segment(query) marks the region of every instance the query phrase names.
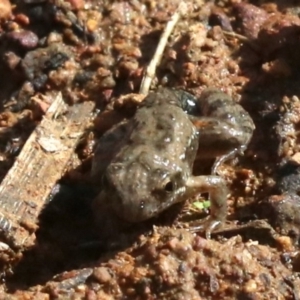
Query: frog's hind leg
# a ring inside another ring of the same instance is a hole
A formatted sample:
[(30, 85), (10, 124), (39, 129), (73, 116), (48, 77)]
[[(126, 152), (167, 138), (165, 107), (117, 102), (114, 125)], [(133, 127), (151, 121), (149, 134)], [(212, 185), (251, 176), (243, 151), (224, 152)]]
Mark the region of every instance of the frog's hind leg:
[(236, 148), (231, 151), (223, 156), (217, 157), (212, 167), (211, 171), (212, 175), (217, 175), (217, 172), (220, 165), (229, 160), (233, 159), (238, 155), (243, 155), (246, 148), (246, 146), (241, 146), (240, 148)]
[(219, 165), (225, 161), (232, 158), (237, 154), (243, 153), (251, 139), (255, 126), (248, 112), (239, 104), (232, 100), (230, 96), (217, 89), (205, 89), (198, 99), (199, 117), (191, 116), (191, 120), (197, 130), (199, 137), (199, 142), (198, 157), (203, 159), (217, 157), (216, 161), (212, 169), (212, 173), (215, 174)]
[(245, 145), (247, 145), (241, 142), (243, 139), (244, 133), (238, 126), (234, 126), (229, 122), (220, 119), (209, 117), (205, 117), (197, 118), (193, 117), (191, 120), (196, 129), (198, 133), (198, 141), (199, 139), (197, 157), (204, 159), (209, 158), (213, 158), (225, 155), (236, 149), (239, 149)]

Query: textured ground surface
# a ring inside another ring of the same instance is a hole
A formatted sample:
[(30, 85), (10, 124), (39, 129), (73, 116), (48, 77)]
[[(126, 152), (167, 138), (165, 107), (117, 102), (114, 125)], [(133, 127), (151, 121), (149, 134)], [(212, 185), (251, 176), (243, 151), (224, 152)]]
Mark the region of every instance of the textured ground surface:
[(114, 124), (132, 115), (137, 104), (137, 96), (123, 96), (133, 93), (138, 93), (145, 67), (149, 64), (164, 27), (176, 10), (180, 1), (99, 1), (77, 0), (37, 1), (33, 0), (17, 1), (0, 0), (0, 178), (4, 177), (25, 142), (49, 106), (53, 94), (60, 90), (69, 104), (94, 100), (101, 112), (79, 147), (68, 170), (62, 179), (59, 191), (40, 216), (35, 246), (15, 255), (2, 250), (0, 254), (2, 284), (0, 298), (11, 299), (300, 299), (300, 257), (298, 252), (300, 217), (300, 160), (299, 135), (300, 115), (299, 86), (300, 6), (294, 1), (187, 1), (190, 13), (179, 21), (171, 35), (151, 88), (162, 86), (183, 88), (198, 96), (205, 87), (218, 87), (242, 104), (251, 115), (256, 126), (253, 138), (244, 156), (239, 158), (236, 164), (229, 163), (221, 167), (219, 172), (228, 182), (231, 192), (228, 202), (231, 227), (214, 235), (212, 241), (171, 226), (166, 216), (141, 224), (113, 244), (105, 245), (99, 240), (93, 221), (90, 205), (93, 194), (84, 188), (90, 171), (90, 159), (95, 136), (99, 136)]

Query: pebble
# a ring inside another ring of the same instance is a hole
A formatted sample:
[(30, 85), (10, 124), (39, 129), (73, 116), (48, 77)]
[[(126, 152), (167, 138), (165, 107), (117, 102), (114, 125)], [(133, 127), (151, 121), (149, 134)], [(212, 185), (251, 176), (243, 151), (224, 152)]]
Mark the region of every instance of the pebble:
[(12, 14), (12, 8), (11, 4), (9, 0), (0, 0), (0, 20), (5, 20), (9, 18)]

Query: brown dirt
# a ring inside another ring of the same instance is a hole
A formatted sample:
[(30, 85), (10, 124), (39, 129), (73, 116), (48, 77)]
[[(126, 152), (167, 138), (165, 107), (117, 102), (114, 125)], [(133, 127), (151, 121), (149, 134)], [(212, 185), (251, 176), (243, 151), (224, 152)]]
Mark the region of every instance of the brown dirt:
[(300, 62), (298, 50), (300, 46), (300, 6), (294, 1), (212, 1), (193, 0), (186, 1), (192, 8), (188, 16), (180, 20), (171, 35), (151, 88), (162, 86), (182, 88), (198, 96), (205, 87), (217, 87), (229, 94), (251, 114), (256, 126), (253, 138), (244, 156), (239, 158), (236, 164), (228, 163), (220, 168), (220, 175), (226, 178), (232, 192), (228, 200), (230, 226), (225, 230), (219, 230), (210, 241), (184, 230), (168, 226), (151, 227), (169, 222), (169, 213), (132, 229), (114, 244), (106, 245), (98, 240), (90, 206), (93, 192), (86, 184), (90, 168), (90, 160), (94, 139), (118, 121), (131, 116), (141, 99), (134, 94), (138, 93), (144, 71), (152, 57), (162, 31), (181, 1), (137, 1), (53, 0), (37, 1), (33, 0), (8, 2), (0, 0), (0, 36), (0, 177), (4, 178), (26, 140), (40, 120), (49, 103), (33, 100), (60, 91), (70, 104), (88, 100), (94, 101), (101, 112), (94, 122), (93, 135), (89, 132), (78, 147), (74, 160), (80, 159), (81, 165), (75, 168), (73, 163), (53, 192), (53, 198), (39, 217), (39, 226), (34, 247), (13, 253), (0, 243), (1, 282), (0, 299), (278, 299), (300, 299), (299, 262), (300, 169), (299, 164), (299, 130)]

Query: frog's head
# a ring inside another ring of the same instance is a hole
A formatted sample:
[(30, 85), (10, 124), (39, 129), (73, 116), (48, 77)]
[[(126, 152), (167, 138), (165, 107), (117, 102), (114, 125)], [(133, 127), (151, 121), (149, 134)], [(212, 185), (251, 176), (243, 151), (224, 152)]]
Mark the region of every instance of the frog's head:
[(106, 201), (109, 201), (111, 206), (118, 216), (125, 220), (132, 222), (137, 222), (145, 220), (155, 216), (175, 203), (181, 201), (186, 191), (185, 184), (190, 172), (185, 172), (183, 166), (155, 154), (151, 154), (151, 151), (142, 151), (134, 160), (120, 163), (113, 163), (108, 166), (104, 179), (105, 192), (106, 196)]

